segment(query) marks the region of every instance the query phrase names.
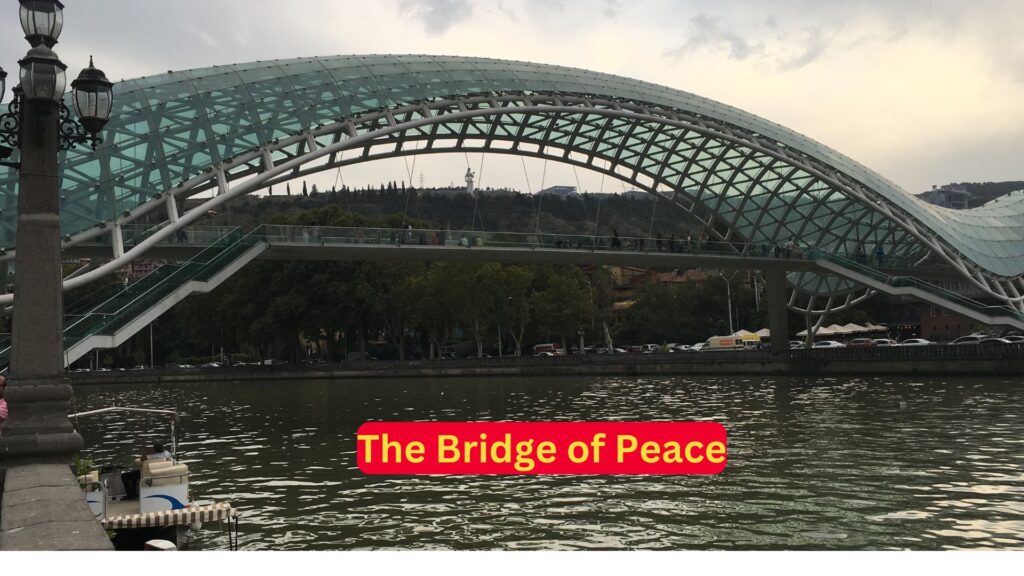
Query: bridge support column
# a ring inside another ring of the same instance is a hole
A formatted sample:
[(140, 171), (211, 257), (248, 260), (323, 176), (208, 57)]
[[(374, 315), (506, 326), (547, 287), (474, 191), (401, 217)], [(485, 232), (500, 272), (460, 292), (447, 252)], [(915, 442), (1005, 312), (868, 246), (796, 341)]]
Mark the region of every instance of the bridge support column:
[(771, 334), (771, 351), (773, 355), (786, 353), (789, 348), (788, 337), (789, 339), (788, 321), (787, 317), (788, 311), (786, 298), (788, 285), (786, 279), (786, 272), (782, 269), (770, 269), (765, 271), (766, 289), (766, 297), (769, 320), (769, 327)]

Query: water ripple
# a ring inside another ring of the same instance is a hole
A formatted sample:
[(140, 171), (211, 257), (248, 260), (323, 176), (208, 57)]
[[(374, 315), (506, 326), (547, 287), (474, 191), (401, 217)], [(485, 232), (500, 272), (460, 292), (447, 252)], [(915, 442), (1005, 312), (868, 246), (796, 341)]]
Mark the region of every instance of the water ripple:
[[(87, 387), (76, 390), (77, 411), (118, 404), (174, 409), (184, 414), (179, 455), (192, 469), (194, 498), (230, 501), (243, 511), (241, 544), (244, 549), (590, 550), (621, 549), (1024, 549), (1024, 418), (1024, 402), (1018, 381), (940, 379), (893, 382), (878, 379), (698, 378), (630, 378), (296, 382)], [(360, 423), (373, 420), (562, 421), (719, 421), (728, 428), (730, 448), (728, 469), (719, 477), (364, 477), (356, 468), (354, 435)], [(101, 424), (92, 420), (79, 422), (89, 458), (126, 464), (150, 442), (167, 440), (165, 429), (144, 417), (133, 416)], [(224, 548), (227, 539), (214, 530), (199, 535), (200, 548)]]

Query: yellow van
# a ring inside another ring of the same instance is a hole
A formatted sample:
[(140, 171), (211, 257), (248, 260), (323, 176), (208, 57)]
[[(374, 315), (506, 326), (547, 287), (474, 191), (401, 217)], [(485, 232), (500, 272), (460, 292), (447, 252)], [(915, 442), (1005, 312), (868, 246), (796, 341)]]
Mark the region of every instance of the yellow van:
[(760, 337), (752, 334), (741, 336), (718, 336), (708, 339), (701, 351), (736, 350), (757, 350), (761, 343)]

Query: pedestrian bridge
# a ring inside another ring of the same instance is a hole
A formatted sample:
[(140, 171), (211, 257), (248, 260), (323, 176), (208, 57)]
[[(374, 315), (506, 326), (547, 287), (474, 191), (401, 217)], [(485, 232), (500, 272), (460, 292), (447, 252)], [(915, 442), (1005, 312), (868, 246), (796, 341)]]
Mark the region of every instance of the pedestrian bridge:
[[(815, 275), (828, 281), (854, 281), (882, 293), (910, 297), (949, 309), (985, 324), (1012, 326), (1024, 330), (1024, 316), (1012, 307), (987, 305), (943, 290), (907, 274), (919, 274), (921, 269), (907, 270), (899, 260), (869, 264), (852, 255), (824, 252), (811, 248), (789, 248), (737, 243), (672, 241), (664, 239), (470, 231), (400, 229), (262, 226), (247, 234), (236, 228), (189, 228), (153, 246), (149, 257), (173, 260), (129, 286), (106, 286), (65, 305), (65, 365), (69, 365), (94, 349), (118, 347), (189, 295), (210, 292), (254, 260), (361, 261), (415, 260), (492, 262), (517, 264), (616, 265), (671, 269), (695, 268), (753, 270), (765, 278), (770, 329), (775, 333), (787, 334), (785, 307), (786, 286), (800, 282), (803, 275)], [(109, 243), (82, 243), (68, 250), (68, 254), (82, 257), (109, 254)], [(156, 234), (158, 228), (127, 228), (126, 246), (130, 247)], [(0, 340), (0, 364), (6, 364), (10, 341)], [(780, 351), (789, 346), (786, 338), (773, 341)]]
[[(690, 251), (657, 249), (650, 238), (635, 246), (599, 244), (596, 238), (552, 245), (541, 234), (510, 239), (491, 236), (468, 246), (411, 242), (370, 242), (356, 230), (310, 243), (266, 233), (213, 242), (173, 272), (175, 283), (195, 272), (199, 275), (174, 287), (162, 281), (146, 295), (146, 304), (158, 294), (207, 290), (249, 260), (259, 258), (360, 258), (489, 259), (506, 262), (614, 263), (666, 267), (750, 267), (763, 270), (769, 287), (785, 284), (790, 293), (771, 288), (777, 303), (819, 317), (855, 304), (876, 293), (912, 295), (986, 323), (1019, 326), (1024, 305), (1024, 192), (973, 210), (953, 211), (927, 205), (881, 176), (832, 149), (768, 120), (687, 92), (612, 75), (548, 65), (475, 58), (423, 56), (338, 56), (242, 64), (168, 73), (122, 82), (115, 86), (115, 109), (97, 150), (70, 149), (61, 156), (61, 214), (67, 254), (105, 244), (110, 261), (66, 280), (65, 289), (78, 287), (115, 272), (135, 259), (154, 256), (209, 212), (243, 196), (296, 178), (372, 160), (441, 153), (528, 156), (598, 172), (651, 195), (680, 215), (680, 228), (699, 228), (710, 242)], [(17, 173), (3, 166), (0, 177), (0, 272), (15, 256)], [(69, 323), (71, 345), (86, 345), (101, 332), (86, 326), (101, 325), (108, 331), (125, 318), (116, 301), (94, 315), (88, 303), (78, 303), (89, 322)], [(990, 302), (975, 302), (922, 282), (919, 272), (931, 266), (952, 271)], [(774, 246), (801, 245), (800, 258), (773, 264)], [(880, 269), (855, 255), (879, 252), (900, 269)], [(185, 199), (202, 199), (185, 212), (179, 209)], [(145, 318), (143, 303), (132, 303), (136, 316)], [(160, 222), (138, 235), (139, 222)], [(0, 303), (10, 305), (14, 296), (5, 294)]]
[[(68, 248), (103, 239), (110, 244), (112, 262), (68, 281), (67, 287), (79, 286), (115, 271), (213, 210), (242, 196), (296, 178), (372, 160), (436, 153), (512, 154), (567, 164), (607, 175), (676, 207), (682, 226), (701, 228), (711, 241), (740, 245), (781, 245), (791, 241), (830, 254), (882, 253), (909, 263), (907, 267), (946, 266), (992, 301), (1024, 311), (1024, 193), (975, 210), (953, 211), (927, 205), (879, 175), (830, 148), (772, 122), (694, 94), (618, 76), (556, 66), (478, 58), (386, 55), (305, 58), (172, 72), (121, 82), (115, 86), (115, 109), (98, 150), (71, 150), (62, 155), (62, 224)], [(864, 275), (857, 282), (809, 274), (791, 277), (791, 305), (814, 314), (841, 308), (873, 293), (882, 280)], [(14, 258), (17, 176), (4, 167), (0, 171), (0, 263)], [(130, 226), (156, 218), (168, 224), (146, 241), (129, 247), (123, 238)], [(212, 194), (186, 213), (179, 210), (180, 201)], [(0, 295), (0, 303), (11, 304), (11, 295)]]

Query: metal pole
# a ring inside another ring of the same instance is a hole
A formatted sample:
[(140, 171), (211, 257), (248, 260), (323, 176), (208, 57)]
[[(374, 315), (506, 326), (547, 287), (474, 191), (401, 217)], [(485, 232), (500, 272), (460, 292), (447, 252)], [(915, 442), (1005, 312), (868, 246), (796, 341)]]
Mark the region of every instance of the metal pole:
[(150, 330), (150, 367), (151, 369), (155, 368), (154, 343), (153, 323), (151, 322), (149, 326)]
[(727, 278), (726, 282), (727, 288), (728, 311), (729, 325), (730, 335), (735, 334), (733, 322), (732, 306), (731, 297), (731, 283)]

